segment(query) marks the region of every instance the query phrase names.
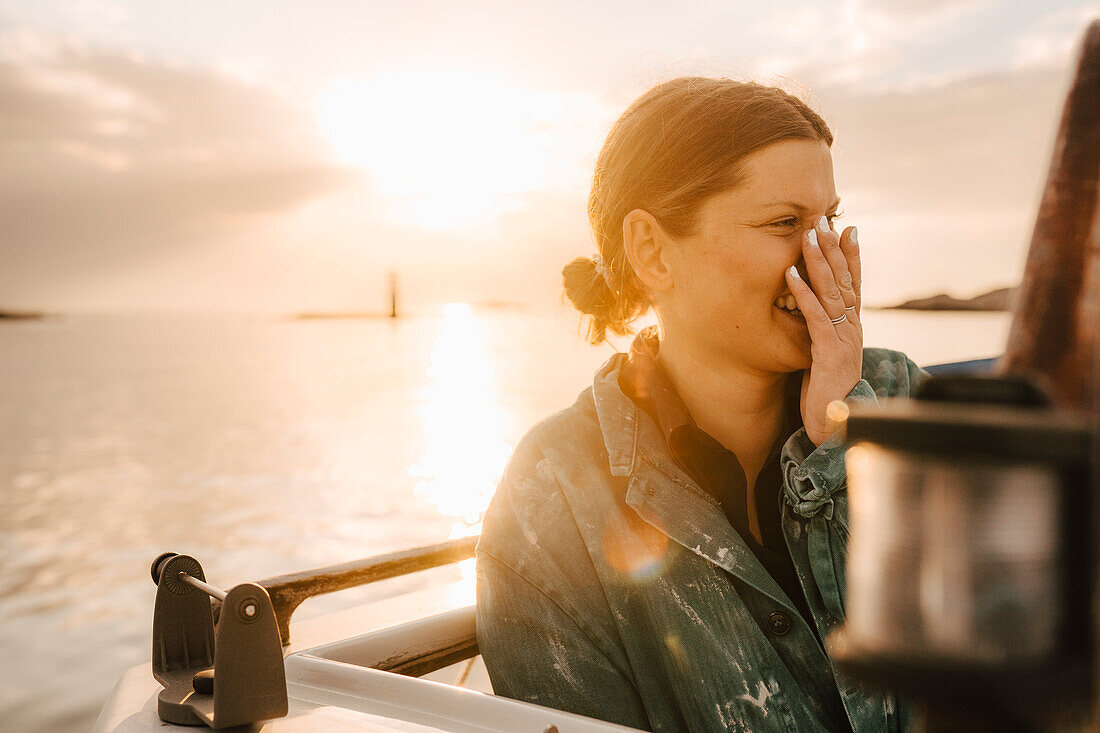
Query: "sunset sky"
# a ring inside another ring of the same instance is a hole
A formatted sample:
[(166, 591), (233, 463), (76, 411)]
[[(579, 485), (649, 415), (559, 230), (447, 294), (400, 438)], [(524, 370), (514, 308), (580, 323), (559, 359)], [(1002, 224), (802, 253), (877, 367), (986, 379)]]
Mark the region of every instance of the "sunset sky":
[(513, 300), (541, 308), (559, 303), (561, 268), (569, 258), (594, 252), (584, 208), (593, 162), (610, 124), (635, 97), (661, 80), (687, 74), (723, 75), (781, 84), (820, 111), (836, 133), (834, 156), (845, 224), (858, 224), (864, 259), (864, 301), (876, 305), (943, 290), (966, 297), (1019, 279), (1077, 42), (1100, 3), (1083, 1), (885, 0), (669, 3), (560, 0), (554, 3), (193, 0), (183, 3), (0, 0), (0, 307), (71, 311), (284, 311), (381, 309), (388, 270), (398, 270), (404, 299), (413, 309), (451, 301)]

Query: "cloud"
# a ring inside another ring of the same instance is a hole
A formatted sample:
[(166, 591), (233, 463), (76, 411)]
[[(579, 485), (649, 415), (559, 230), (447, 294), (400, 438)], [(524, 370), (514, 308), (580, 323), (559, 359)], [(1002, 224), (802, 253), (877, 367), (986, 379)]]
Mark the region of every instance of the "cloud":
[(860, 12), (873, 13), (883, 16), (888, 16), (900, 20), (939, 18), (965, 12), (984, 5), (988, 5), (991, 0), (923, 0), (917, 3), (910, 0), (863, 0), (857, 3)]
[(1034, 70), (1029, 72), (988, 74), (958, 80), (938, 87), (909, 92), (854, 94), (849, 91), (821, 89), (823, 105), (830, 116), (846, 163), (861, 171), (861, 185), (875, 191), (893, 206), (920, 199), (929, 207), (979, 207), (999, 207), (1042, 185), (1034, 173), (1044, 171), (1059, 118), (1066, 80), (1063, 72)]
[(882, 88), (897, 86), (897, 74), (908, 65), (915, 51), (949, 34), (974, 14), (988, 7), (993, 0), (933, 0), (917, 3), (900, 0), (846, 0), (835, 5), (806, 4), (796, 9), (776, 8), (756, 20), (750, 27), (749, 37), (769, 38), (770, 48), (761, 56), (767, 60), (760, 64), (760, 73), (828, 85), (846, 84), (853, 86), (876, 84)]
[(130, 261), (266, 214), (289, 210), (353, 181), (356, 177), (333, 163), (309, 116), (270, 91), (196, 69), (178, 67), (128, 54), (90, 50), (23, 32), (0, 64), (0, 167), (0, 279), (5, 293), (27, 292), (80, 271), (107, 269), (119, 261)]
[(859, 224), (862, 241), (876, 243), (862, 248), (869, 269), (881, 276), (865, 293), (870, 303), (896, 301), (900, 288), (915, 295), (951, 288), (963, 292), (1012, 283), (1020, 277), (1040, 194), (1045, 180), (1068, 79), (1065, 70), (1033, 70), (979, 75), (920, 90), (870, 94), (835, 88), (821, 90), (822, 108), (838, 139), (835, 148), (838, 187), (849, 215), (844, 224)]
[[(557, 300), (561, 263), (590, 249), (583, 200), (594, 153), (617, 113), (648, 85), (674, 75), (697, 71), (695, 57), (667, 49), (617, 77), (593, 62), (585, 68), (586, 100), (613, 92), (606, 118), (600, 105), (544, 113), (547, 136), (582, 140), (559, 175), (486, 227), (436, 232), (394, 222), (392, 202), (378, 180), (367, 186), (334, 162), (310, 110), (225, 72), (183, 67), (135, 54), (84, 47), (48, 35), (25, 32), (0, 39), (0, 251), (0, 306), (52, 307), (50, 303), (145, 306), (234, 298), (233, 306), (261, 302), (276, 309), (295, 292), (294, 303), (355, 303), (375, 274), (394, 267), (414, 274), (404, 292), (424, 299), (478, 297)], [(984, 66), (985, 45), (957, 64), (937, 39), (937, 28), (953, 38), (992, 11), (986, 1), (935, 2), (918, 13), (889, 0), (848, 0), (830, 14), (819, 9), (773, 14), (756, 25), (733, 5), (728, 12), (743, 22), (739, 38), (767, 38), (773, 62), (783, 53), (836, 132), (837, 182), (850, 223), (859, 225), (866, 242), (869, 303), (948, 288), (1003, 285), (1019, 275), (1068, 75), (1065, 65)], [(704, 58), (756, 57), (756, 47), (727, 39), (699, 52)], [(577, 49), (541, 71), (553, 80), (586, 54), (583, 42)], [(1082, 22), (1053, 14), (1034, 31), (1055, 35)], [(365, 129), (338, 109), (354, 137)], [(907, 57), (916, 47), (931, 59), (922, 65)], [(446, 45), (437, 52), (452, 68), (457, 64)], [(1010, 57), (1014, 34), (997, 49)], [(700, 18), (676, 18), (676, 23), (700, 26)]]
[(1068, 64), (1079, 44), (1082, 36), (1082, 30), (1092, 21), (1100, 18), (1100, 6), (1065, 8), (1052, 12), (1041, 18), (1035, 26), (1014, 40), (1012, 66), (1019, 69), (1032, 67), (1047, 68), (1060, 68)]

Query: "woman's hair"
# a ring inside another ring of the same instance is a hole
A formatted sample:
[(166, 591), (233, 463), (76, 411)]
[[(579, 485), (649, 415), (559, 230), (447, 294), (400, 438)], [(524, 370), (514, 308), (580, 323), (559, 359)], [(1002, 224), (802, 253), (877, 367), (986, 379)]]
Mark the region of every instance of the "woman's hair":
[(832, 146), (832, 134), (823, 119), (800, 100), (778, 88), (727, 79), (682, 77), (657, 85), (634, 102), (614, 124), (598, 157), (587, 210), (598, 248), (598, 257), (577, 257), (563, 268), (564, 293), (578, 310), (591, 317), (587, 340), (594, 345), (604, 341), (607, 329), (624, 336), (631, 321), (644, 314), (650, 303), (649, 295), (626, 261), (622, 238), (622, 224), (627, 212), (640, 208), (651, 214), (671, 237), (679, 238), (693, 234), (697, 212), (708, 198), (738, 185), (742, 177), (741, 163), (746, 156), (770, 144), (787, 139), (812, 139)]

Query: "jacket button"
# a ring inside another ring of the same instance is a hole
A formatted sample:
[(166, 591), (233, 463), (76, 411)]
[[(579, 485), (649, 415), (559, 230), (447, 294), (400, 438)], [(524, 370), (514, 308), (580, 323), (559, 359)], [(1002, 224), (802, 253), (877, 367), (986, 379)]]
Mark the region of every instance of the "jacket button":
[(791, 620), (787, 615), (777, 612), (773, 612), (768, 618), (767, 624), (770, 631), (777, 636), (782, 636), (787, 634), (791, 628)]

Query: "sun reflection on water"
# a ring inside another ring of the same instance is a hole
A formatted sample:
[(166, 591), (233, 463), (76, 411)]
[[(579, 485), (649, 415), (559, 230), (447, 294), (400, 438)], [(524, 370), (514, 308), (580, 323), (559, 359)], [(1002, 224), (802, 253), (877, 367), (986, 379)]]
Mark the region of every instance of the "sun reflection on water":
[[(426, 450), (420, 461), (409, 468), (410, 475), (417, 479), (414, 496), (432, 503), (442, 516), (454, 518), (450, 538), (480, 533), (482, 518), (512, 450), (503, 437), (508, 415), (499, 403), (494, 383), (494, 373), (485, 346), (485, 327), (467, 304), (453, 303), (445, 306), (439, 332), (432, 349), (428, 374), (430, 385), (425, 389), (419, 413), (423, 419)], [(473, 603), (475, 587), (474, 561), (470, 560), (459, 564), (462, 580), (452, 599), (456, 602)]]

